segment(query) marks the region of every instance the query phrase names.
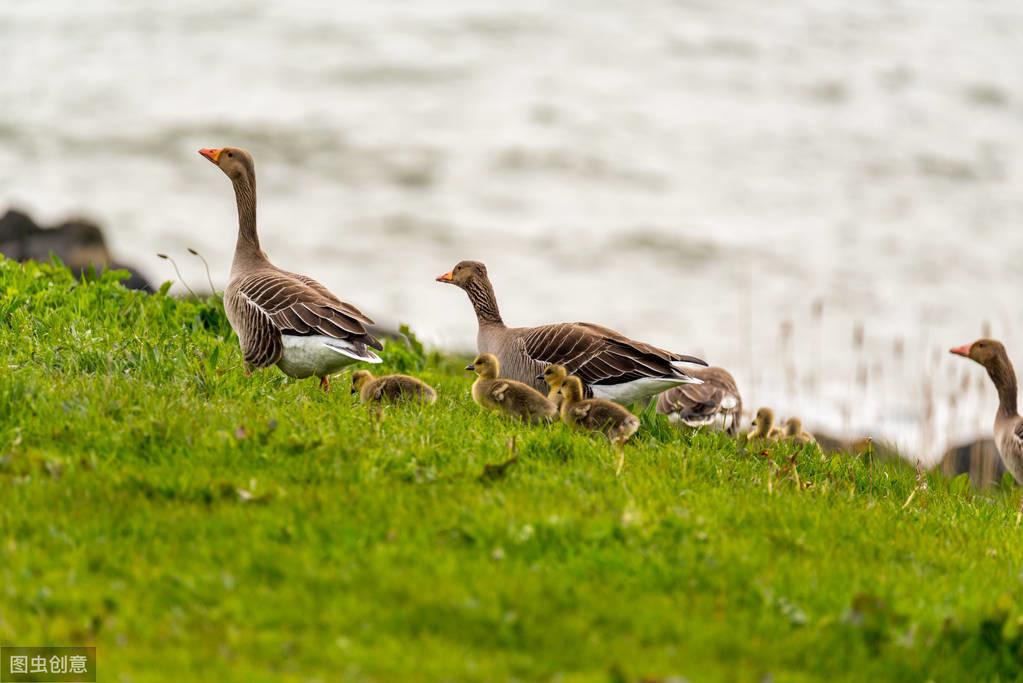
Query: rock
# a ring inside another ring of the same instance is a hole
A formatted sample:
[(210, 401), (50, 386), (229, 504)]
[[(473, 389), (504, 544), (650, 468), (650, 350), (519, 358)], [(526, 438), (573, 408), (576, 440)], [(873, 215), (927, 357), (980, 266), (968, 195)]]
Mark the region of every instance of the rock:
[(952, 447), (945, 454), (941, 462), (941, 468), (944, 474), (951, 478), (967, 472), (972, 483), (979, 488), (985, 487), (998, 482), (1006, 471), (993, 440), (989, 439), (982, 439)]
[(122, 283), (129, 288), (152, 292), (152, 286), (135, 268), (116, 262), (112, 257), (106, 245), (102, 231), (99, 226), (89, 221), (78, 219), (70, 220), (51, 228), (40, 228), (28, 214), (11, 208), (0, 219), (0, 253), (9, 258), (19, 261), (33, 260), (42, 262), (50, 259), (51, 254), (55, 255), (74, 272), (80, 276), (91, 267), (98, 269), (123, 269), (131, 272), (131, 277)]

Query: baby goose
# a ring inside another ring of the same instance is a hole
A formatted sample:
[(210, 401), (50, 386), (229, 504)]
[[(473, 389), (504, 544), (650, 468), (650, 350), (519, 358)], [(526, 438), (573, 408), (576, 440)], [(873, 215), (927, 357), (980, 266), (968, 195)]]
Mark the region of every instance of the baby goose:
[(761, 407), (757, 412), (755, 418), (752, 423), (753, 429), (746, 435), (750, 439), (762, 439), (777, 440), (781, 435), (781, 430), (774, 426), (774, 415), (773, 410), (767, 407)]
[(789, 417), (784, 424), (784, 439), (791, 439), (803, 444), (810, 443), (817, 443), (812, 434), (803, 430), (802, 424), (800, 419), (795, 417)]
[(556, 364), (550, 364), (544, 371), (540, 377), (546, 382), (549, 388), (548, 399), (551, 401), (560, 409), (562, 398), (560, 390), (568, 374), (564, 366)]
[(485, 408), (502, 412), (532, 424), (552, 421), (557, 414), (557, 407), (539, 392), (527, 385), (517, 381), (499, 378), (500, 366), (497, 357), (492, 354), (486, 353), (480, 355), (464, 369), (476, 372), (478, 376), (472, 386), (472, 397), (475, 402)]
[(416, 401), (426, 404), (432, 404), (436, 399), (437, 395), (434, 389), (420, 380), (411, 376), (398, 374), (376, 377), (370, 372), (366, 370), (359, 370), (352, 374), (351, 394), (359, 394), (362, 403), (381, 402), (409, 402)]
[(563, 421), (570, 425), (589, 430), (602, 432), (614, 445), (621, 446), (639, 429), (640, 420), (627, 409), (609, 400), (596, 398), (583, 399), (583, 384), (577, 376), (567, 376), (562, 384), (560, 389), (562, 397), (560, 412)]
[(594, 431), (600, 431), (608, 438), (617, 452), (616, 475), (620, 474), (624, 463), (624, 444), (639, 428), (640, 420), (627, 409), (609, 400), (597, 398), (585, 399), (582, 381), (577, 376), (567, 376), (561, 385), (560, 392), (562, 397), (560, 412), (562, 421), (574, 427)]

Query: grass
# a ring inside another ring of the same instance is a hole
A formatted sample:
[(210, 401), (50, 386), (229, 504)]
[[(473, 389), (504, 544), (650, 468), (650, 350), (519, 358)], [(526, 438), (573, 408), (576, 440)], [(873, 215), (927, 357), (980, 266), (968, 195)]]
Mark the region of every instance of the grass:
[(912, 468), (851, 456), (823, 457), (812, 448), (777, 445), (763, 451), (714, 434), (684, 434), (649, 412), (628, 451), (623, 476), (614, 476), (614, 453), (605, 442), (555, 426), (530, 429), (482, 412), (471, 402), (462, 360), (391, 345), (386, 349), (387, 369), (415, 372), (440, 389), (437, 405), (370, 411), (354, 403), (342, 377), (327, 396), (311, 381), (290, 381), (274, 368), (245, 377), (236, 343), (217, 301), (187, 301), (124, 290), (111, 274), (80, 283), (58, 266), (0, 264), (0, 624), (0, 645), (96, 644), (103, 681), (538, 681), (739, 680), (1023, 680), (1023, 531), (1014, 525), (1018, 491), (1008, 483), (981, 494), (964, 482), (929, 474), (921, 491)]

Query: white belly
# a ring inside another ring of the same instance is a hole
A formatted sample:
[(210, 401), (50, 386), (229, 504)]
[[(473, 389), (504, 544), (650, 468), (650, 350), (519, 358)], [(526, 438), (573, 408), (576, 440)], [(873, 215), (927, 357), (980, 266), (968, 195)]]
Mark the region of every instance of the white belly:
[(282, 335), (284, 350), (278, 366), (287, 376), (300, 379), (312, 376), (324, 377), (335, 373), (347, 366), (357, 362), (380, 363), (381, 359), (368, 349), (361, 353), (348, 342), (320, 335), (301, 336), (289, 335)]
[(701, 383), (703, 382), (674, 378), (644, 378), (625, 383), (610, 385), (589, 385), (594, 397), (606, 399), (624, 405), (629, 405), (633, 403), (643, 403), (648, 401), (651, 397), (678, 385), (690, 383)]

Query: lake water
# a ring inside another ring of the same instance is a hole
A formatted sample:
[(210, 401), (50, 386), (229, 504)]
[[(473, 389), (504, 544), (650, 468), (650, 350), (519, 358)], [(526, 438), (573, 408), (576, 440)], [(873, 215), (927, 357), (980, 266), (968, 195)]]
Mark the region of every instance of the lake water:
[(225, 284), (237, 224), (228, 180), (195, 153), (199, 147), (233, 145), (250, 148), (257, 161), (262, 242), (277, 264), (309, 273), (380, 320), (407, 322), (432, 344), (466, 350), (474, 344), (475, 320), (463, 293), (432, 280), (462, 258), (487, 262), (506, 318), (516, 324), (589, 319), (674, 350), (699, 354), (734, 371), (750, 408), (769, 403), (782, 413), (798, 412), (815, 429), (889, 437), (928, 462), (939, 456), (946, 442), (985, 432), (996, 401), (982, 369), (945, 352), (989, 329), (1023, 360), (1023, 5), (1018, 0), (918, 2), (872, 0), (771, 3), (747, 1), (544, 2), (133, 2), (39, 0), (0, 6), (0, 205), (21, 206), (47, 221), (82, 213), (106, 226), (114, 252), (155, 280), (174, 278), (158, 251), (176, 255), (193, 287), (206, 282), (201, 266), (185, 252), (193, 246), (210, 259), (218, 288)]

